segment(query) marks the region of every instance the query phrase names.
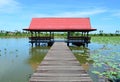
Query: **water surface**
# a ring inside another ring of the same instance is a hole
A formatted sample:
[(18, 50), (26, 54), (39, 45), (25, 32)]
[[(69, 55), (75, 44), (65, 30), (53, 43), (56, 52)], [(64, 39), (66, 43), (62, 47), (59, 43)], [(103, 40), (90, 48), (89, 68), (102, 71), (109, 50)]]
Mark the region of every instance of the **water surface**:
[[(118, 41), (117, 39), (116, 43), (112, 41), (109, 41), (112, 43), (107, 42), (107, 44), (105, 41), (105, 44), (103, 40), (103, 43), (100, 39), (99, 41), (93, 42), (89, 44), (88, 48), (78, 47), (75, 46), (71, 47), (70, 48), (76, 57), (79, 61), (81, 65), (82, 65), (84, 69), (86, 69), (89, 74), (93, 80), (95, 82), (97, 82), (101, 79), (96, 75), (91, 72), (95, 70), (100, 71), (105, 71), (104, 68), (105, 67), (98, 67), (100, 68), (96, 67), (93, 67), (94, 60), (89, 60), (90, 57), (95, 55), (98, 54), (101, 56), (100, 58), (98, 57), (99, 59), (103, 56), (105, 57), (101, 60), (105, 60), (109, 57), (116, 62), (120, 62), (119, 57), (120, 59), (120, 44), (118, 44), (117, 41), (119, 42), (119, 39)], [(113, 55), (114, 55), (114, 57), (110, 57)], [(100, 44), (99, 42), (100, 40)]]
[[(30, 77), (33, 73), (44, 57), (48, 51), (49, 49), (49, 47), (31, 47), (31, 45), (27, 42), (29, 42), (27, 38), (3, 38), (5, 39), (0, 39), (0, 82), (28, 82), (28, 81)], [(91, 77), (94, 81), (94, 82), (98, 82), (98, 78), (99, 79), (96, 75), (91, 72), (94, 70), (103, 70), (103, 68), (94, 68), (92, 65), (94, 60), (88, 60), (90, 56), (91, 56), (95, 54), (99, 54), (109, 56), (113, 52), (116, 57), (116, 59), (119, 59), (120, 57), (120, 44), (104, 43), (104, 41), (100, 41), (100, 43), (96, 41), (95, 43), (93, 40), (93, 42), (89, 44), (88, 48), (78, 47), (75, 46), (71, 47), (70, 48), (77, 58), (82, 66), (87, 70)]]
[(0, 39), (0, 82), (28, 82), (29, 79), (31, 75), (34, 71), (43, 58), (47, 52), (49, 48), (47, 47), (36, 47), (32, 48), (30, 44), (28, 43), (28, 39), (26, 38), (20, 38), (18, 39), (14, 38), (11, 38), (7, 39)]

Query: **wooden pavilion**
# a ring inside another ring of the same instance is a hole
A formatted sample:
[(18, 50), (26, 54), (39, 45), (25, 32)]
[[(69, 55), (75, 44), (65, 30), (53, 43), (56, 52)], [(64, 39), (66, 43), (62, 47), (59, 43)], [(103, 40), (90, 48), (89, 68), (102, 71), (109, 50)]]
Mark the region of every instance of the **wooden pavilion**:
[[(91, 38), (89, 36), (89, 32), (91, 31), (95, 31), (96, 29), (91, 28), (90, 19), (88, 18), (33, 18), (30, 24), (29, 28), (25, 29), (22, 30), (30, 31), (31, 33), (31, 37), (29, 37), (30, 41), (29, 41), (32, 45), (32, 47), (34, 43), (36, 46), (41, 44), (39, 43), (48, 43), (48, 46), (50, 46), (55, 42), (54, 37), (54, 32), (67, 32), (67, 39), (66, 41), (68, 46), (69, 46), (69, 42), (70, 43), (74, 44), (77, 45), (81, 46), (79, 45), (87, 46), (90, 41)], [(71, 32), (79, 32), (81, 33), (80, 36), (71, 36)], [(39, 34), (42, 32), (49, 32), (49, 36), (44, 36), (44, 37)]]

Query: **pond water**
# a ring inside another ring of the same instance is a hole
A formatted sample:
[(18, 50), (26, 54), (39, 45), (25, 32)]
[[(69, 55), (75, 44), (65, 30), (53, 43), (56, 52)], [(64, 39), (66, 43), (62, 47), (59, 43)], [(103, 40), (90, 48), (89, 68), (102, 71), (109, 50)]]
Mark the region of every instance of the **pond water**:
[[(49, 49), (49, 47), (33, 47), (33, 49), (29, 43), (27, 38), (10, 38), (2, 39), (1, 37), (0, 42), (0, 82), (28, 82), (29, 79), (31, 75), (35, 70), (36, 68), (42, 60), (48, 51)], [(116, 58), (119, 58), (120, 48), (120, 44), (111, 44), (93, 42), (91, 43), (90, 43), (88, 48), (86, 49), (79, 47), (70, 47), (72, 51), (80, 62), (82, 66), (86, 69), (94, 81), (94, 82), (98, 82), (98, 77), (94, 74), (90, 72), (96, 69), (97, 69), (92, 66), (93, 61), (91, 60), (87, 60), (89, 57), (97, 53), (98, 55), (98, 53), (102, 55), (107, 55), (111, 53), (114, 53), (116, 56)], [(97, 70), (101, 70), (103, 69), (99, 69)]]
[(28, 44), (28, 39), (26, 38), (21, 38), (17, 39), (13, 38), (8, 38), (10, 39), (0, 39), (0, 82), (28, 82), (30, 76), (34, 71), (47, 52), (50, 49), (47, 47), (38, 47), (32, 48), (31, 45)]
[[(94, 56), (94, 55), (98, 54), (98, 56), (100, 57), (94, 58), (98, 60), (98, 63), (100, 61), (101, 62), (105, 61), (104, 62), (106, 61), (108, 64), (108, 62), (112, 62), (112, 63), (114, 66), (116, 62), (117, 63), (119, 64), (120, 60), (119, 61), (120, 55), (120, 44), (118, 43), (112, 43), (114, 44), (110, 43), (103, 43), (105, 42), (101, 43), (96, 42), (92, 43), (91, 43), (88, 48), (90, 49), (90, 56)], [(96, 72), (96, 70), (102, 73), (104, 71), (109, 68), (106, 68), (106, 66), (94, 67), (91, 65), (93, 64), (91, 64), (88, 71), (90, 74), (94, 81), (94, 82), (98, 82), (99, 78), (99, 77), (92, 73), (90, 72), (95, 70)], [(120, 41), (118, 40), (117, 40), (118, 42)]]
[[(72, 47), (70, 47), (72, 51), (75, 55), (76, 57), (84, 68), (85, 69), (86, 69), (93, 80), (95, 82), (100, 82), (98, 81), (102, 79), (100, 78), (95, 74), (92, 73), (93, 70), (102, 72), (105, 71), (104, 68), (104, 66), (99, 67), (95, 67), (93, 66), (94, 60), (89, 60), (90, 56), (92, 57), (93, 56), (97, 54), (101, 54), (99, 56), (101, 57), (97, 57), (99, 61), (99, 59), (100, 59), (102, 63), (102, 60), (108, 60), (108, 58), (111, 58), (112, 61), (117, 62), (119, 63), (120, 61), (120, 46), (119, 42), (120, 38), (118, 39), (117, 37), (113, 39), (113, 41), (112, 40), (111, 42), (112, 38), (107, 41), (106, 41), (99, 40), (94, 42), (93, 40), (93, 42), (89, 44), (88, 48)], [(103, 40), (107, 39), (109, 38), (105, 38), (103, 39), (102, 37)], [(117, 40), (114, 40), (115, 39), (117, 38)], [(109, 42), (110, 41), (110, 44)]]

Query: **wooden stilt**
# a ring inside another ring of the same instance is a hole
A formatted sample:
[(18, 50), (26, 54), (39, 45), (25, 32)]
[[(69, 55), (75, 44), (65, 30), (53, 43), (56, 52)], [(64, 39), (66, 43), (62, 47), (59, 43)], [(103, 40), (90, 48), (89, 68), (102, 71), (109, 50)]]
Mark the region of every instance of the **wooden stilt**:
[(67, 37), (67, 46), (69, 46), (69, 42), (70, 36), (70, 32), (68, 30)]

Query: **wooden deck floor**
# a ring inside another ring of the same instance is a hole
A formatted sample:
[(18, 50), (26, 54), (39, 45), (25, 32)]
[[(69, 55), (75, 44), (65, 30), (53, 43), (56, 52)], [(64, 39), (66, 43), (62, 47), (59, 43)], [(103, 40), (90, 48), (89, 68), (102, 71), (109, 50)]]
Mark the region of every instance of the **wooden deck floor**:
[(71, 51), (67, 46), (66, 43), (62, 42), (55, 42), (54, 44), (48, 52), (46, 56), (42, 62), (38, 67), (36, 71), (31, 77), (29, 81), (30, 82), (93, 82), (92, 80), (87, 73), (82, 67), (76, 59)]

